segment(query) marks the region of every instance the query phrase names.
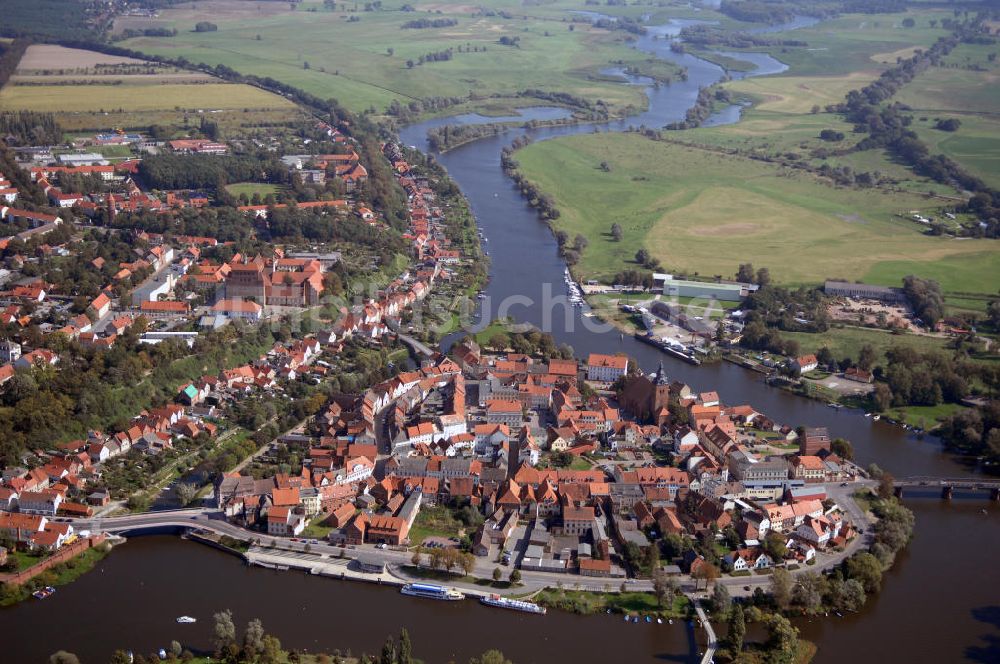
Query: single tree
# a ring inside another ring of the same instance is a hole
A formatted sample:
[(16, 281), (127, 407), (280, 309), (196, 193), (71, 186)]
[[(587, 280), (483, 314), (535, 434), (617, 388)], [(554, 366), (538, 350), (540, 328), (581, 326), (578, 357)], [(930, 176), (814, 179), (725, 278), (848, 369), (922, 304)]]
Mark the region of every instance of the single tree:
[(672, 601), (673, 589), (671, 586), (671, 581), (668, 576), (661, 567), (653, 571), (652, 579), (654, 595), (657, 601), (657, 605), (662, 608), (666, 605), (668, 600)]
[(243, 651), (247, 654), (251, 661), (263, 652), (265, 633), (260, 619), (253, 619), (247, 625), (243, 640)]
[(786, 570), (782, 568), (775, 568), (771, 575), (771, 593), (779, 608), (783, 610), (787, 609), (791, 602), (793, 582), (790, 573)]
[(400, 632), (397, 656), (397, 664), (413, 664), (412, 643), (408, 631), (403, 627)]
[(231, 611), (227, 610), (220, 612), (214, 614), (213, 643), (217, 656), (222, 654), (228, 647), (231, 644), (235, 643), (236, 637), (236, 631)]
[(730, 617), (728, 637), (729, 647), (734, 654), (741, 652), (746, 633), (746, 626), (743, 608), (741, 604), (736, 604), (732, 612)]
[(81, 664), (79, 659), (75, 654), (62, 650), (60, 650), (50, 656), (49, 660), (50, 664)]

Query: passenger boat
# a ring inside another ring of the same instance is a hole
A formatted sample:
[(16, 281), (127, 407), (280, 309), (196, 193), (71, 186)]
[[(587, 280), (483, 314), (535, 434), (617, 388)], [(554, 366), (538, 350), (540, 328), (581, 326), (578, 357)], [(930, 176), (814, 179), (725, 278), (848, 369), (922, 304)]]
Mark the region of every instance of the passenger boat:
[(176, 619), (176, 622), (182, 624), (190, 624), (196, 622), (196, 618), (188, 616), (181, 616)]
[(530, 602), (506, 598), (496, 594), (480, 597), (480, 602), (485, 605), (531, 613), (542, 615), (546, 615), (546, 609), (534, 603)]
[(405, 585), (401, 590), (401, 594), (412, 596), (440, 600), (456, 601), (465, 599), (465, 595), (457, 590), (440, 586), (428, 584), (413, 583)]
[(32, 593), (32, 596), (38, 599), (45, 599), (47, 598), (56, 592), (55, 588), (51, 586), (47, 586)]

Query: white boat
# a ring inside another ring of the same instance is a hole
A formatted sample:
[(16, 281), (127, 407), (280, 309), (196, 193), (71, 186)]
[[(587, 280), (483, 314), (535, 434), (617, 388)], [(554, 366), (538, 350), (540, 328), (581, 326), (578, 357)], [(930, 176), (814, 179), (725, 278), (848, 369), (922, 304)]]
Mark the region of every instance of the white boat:
[(428, 584), (413, 583), (405, 585), (400, 592), (405, 595), (440, 600), (455, 601), (465, 599), (465, 595), (457, 590), (440, 586)]
[(878, 414), (876, 414), (872, 416), (873, 421), (879, 421), (881, 418), (882, 417)]
[(542, 615), (545, 615), (547, 609), (534, 603), (530, 602), (506, 598), (496, 594), (480, 597), (480, 602), (484, 605), (514, 610)]
[(176, 622), (182, 624), (191, 624), (196, 622), (196, 618), (188, 616), (181, 616), (176, 619)]

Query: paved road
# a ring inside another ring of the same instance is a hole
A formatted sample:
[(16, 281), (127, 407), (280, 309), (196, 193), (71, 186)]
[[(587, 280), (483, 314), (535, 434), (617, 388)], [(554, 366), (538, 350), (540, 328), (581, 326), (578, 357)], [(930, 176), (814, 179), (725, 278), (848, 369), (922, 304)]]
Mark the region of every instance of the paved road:
[[(362, 557), (366, 560), (387, 564), (400, 578), (419, 579), (406, 573), (402, 568), (411, 565), (412, 552), (404, 549), (378, 549), (371, 545), (344, 548), (316, 540), (293, 541), (289, 538), (273, 537), (229, 523), (220, 511), (210, 507), (202, 507), (98, 518), (72, 520), (77, 530), (124, 532), (140, 528), (171, 527), (201, 528), (293, 554), (309, 554), (318, 557)], [(517, 593), (531, 592), (561, 584), (564, 588), (595, 591), (615, 590), (624, 582), (628, 590), (651, 592), (653, 584), (647, 580), (586, 577), (575, 575), (521, 570), (522, 584)], [(870, 541), (867, 517), (850, 495), (860, 486), (871, 486), (876, 483), (867, 481), (843, 487), (827, 484), (828, 494), (849, 514), (852, 522), (866, 531), (841, 552), (822, 555), (818, 564), (790, 571), (792, 575), (823, 571), (836, 566)], [(726, 587), (731, 596), (747, 596), (759, 587), (767, 591), (770, 585), (770, 575), (746, 577), (723, 577), (716, 581)], [(493, 569), (499, 566), (506, 577), (514, 567), (500, 565), (492, 560), (477, 557), (472, 575), (481, 578), (491, 578)], [(689, 575), (679, 578), (680, 590), (695, 598), (707, 597), (707, 591), (698, 588)], [(458, 587), (476, 588), (470, 584), (454, 583)]]

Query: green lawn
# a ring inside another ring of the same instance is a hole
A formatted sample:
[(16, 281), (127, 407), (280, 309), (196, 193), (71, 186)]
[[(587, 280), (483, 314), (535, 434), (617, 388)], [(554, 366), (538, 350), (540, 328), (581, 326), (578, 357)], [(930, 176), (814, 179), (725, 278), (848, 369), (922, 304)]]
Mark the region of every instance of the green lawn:
[[(211, 0), (191, 5), (185, 3), (162, 9), (159, 19), (119, 19), (115, 28), (163, 26), (175, 28), (180, 32), (173, 38), (140, 37), (123, 42), (126, 47), (169, 57), (184, 57), (192, 61), (226, 65), (243, 72), (272, 77), (326, 98), (333, 97), (351, 110), (384, 109), (394, 100), (403, 103), (433, 97), (467, 97), (472, 91), (485, 97), (493, 94), (508, 95), (530, 88), (562, 91), (593, 100), (601, 99), (620, 110), (628, 105), (645, 106), (643, 90), (616, 82), (590, 78), (613, 60), (641, 63), (646, 56), (627, 47), (623, 32), (607, 32), (579, 23), (570, 31), (566, 9), (582, 9), (584, 3), (568, 0), (530, 5), (506, 0), (491, 0), (484, 5), (512, 10), (512, 17), (472, 15), (479, 5), (440, 3), (431, 18), (453, 18), (458, 25), (424, 29), (400, 29), (405, 22), (429, 16), (423, 12), (401, 12), (397, 3), (378, 11), (357, 11), (327, 10), (321, 5), (291, 7), (285, 3), (236, 3), (223, 0)], [(450, 49), (454, 49), (450, 60), (418, 64), (420, 57)], [(218, 24), (218, 32), (196, 33), (191, 27), (202, 19)], [(502, 36), (519, 37), (518, 47), (499, 45)]]
[(958, 404), (943, 403), (935, 406), (910, 406), (892, 409), (886, 414), (896, 420), (902, 421), (910, 425), (928, 430), (932, 428), (940, 421), (951, 415), (967, 409)]
[(408, 534), (412, 545), (420, 545), (427, 537), (442, 537), (446, 538), (457, 537), (462, 525), (454, 516), (449, 508), (443, 506), (423, 507), (417, 516)]
[[(532, 144), (516, 153), (524, 175), (554, 197), (562, 215), (554, 225), (572, 236), (580, 232), (590, 241), (576, 270), (578, 277), (610, 279), (619, 270), (636, 267), (632, 257), (642, 247), (661, 260), (664, 270), (705, 276), (734, 275), (739, 264), (748, 261), (768, 267), (776, 281), (788, 284), (812, 284), (839, 277), (897, 285), (902, 277), (911, 273), (938, 279), (946, 291), (989, 292), (1000, 282), (999, 244), (996, 240), (972, 241), (927, 237), (914, 224), (895, 215), (914, 209), (934, 211), (925, 198), (914, 194), (837, 188), (803, 171), (785, 169), (763, 162), (672, 143), (654, 142), (637, 135), (590, 134)], [(608, 233), (612, 222), (623, 226), (623, 241), (615, 242)], [(602, 161), (611, 167), (608, 173), (599, 167)]]
[(282, 190), (280, 185), (267, 183), (245, 182), (226, 185), (226, 190), (235, 197), (245, 193), (249, 197), (256, 193), (262, 198), (270, 194), (276, 194)]
[(662, 608), (658, 606), (655, 596), (651, 593), (634, 592), (614, 593), (609, 591), (619, 585), (614, 579), (608, 579), (608, 593), (571, 590), (573, 578), (569, 577), (563, 589), (545, 588), (531, 599), (545, 606), (583, 614), (602, 613), (609, 609), (613, 612), (668, 617), (684, 617), (687, 613), (689, 602), (683, 595), (676, 596), (671, 605)]
[(311, 539), (325, 540), (329, 534), (335, 529), (331, 526), (326, 526), (319, 523), (317, 518), (314, 522), (309, 524), (303, 531), (301, 537)]

